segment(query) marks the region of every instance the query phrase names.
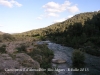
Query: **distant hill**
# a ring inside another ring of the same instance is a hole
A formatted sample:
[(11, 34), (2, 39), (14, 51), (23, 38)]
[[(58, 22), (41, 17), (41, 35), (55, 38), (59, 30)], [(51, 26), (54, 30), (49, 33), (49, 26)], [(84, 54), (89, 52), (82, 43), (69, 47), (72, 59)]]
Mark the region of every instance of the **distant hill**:
[[(28, 32), (21, 33), (21, 35), (31, 36), (42, 35), (42, 34), (45, 35), (53, 33), (52, 34), (54, 33), (63, 32), (67, 30), (70, 25), (74, 25), (77, 24), (77, 23), (82, 25), (83, 26), (87, 24), (95, 24), (99, 22), (98, 19), (99, 21), (99, 17), (100, 11), (96, 12), (87, 12), (78, 14), (74, 16), (73, 17), (66, 20), (62, 22), (53, 24), (47, 27), (39, 29), (27, 31)], [(100, 30), (100, 25), (99, 28)]]
[(62, 22), (53, 24), (47, 27), (35, 30), (30, 30), (30, 31), (19, 34), (13, 35), (17, 38), (18, 37), (26, 38), (27, 37), (36, 38), (36, 37), (41, 39), (42, 40), (48, 39), (57, 43), (59, 43), (63, 45), (69, 46), (75, 48), (83, 48), (81, 49), (88, 48), (84, 50), (86, 51), (86, 52), (91, 54), (94, 55), (100, 56), (100, 11), (96, 11), (94, 12), (88, 12), (77, 14), (71, 18), (68, 19)]

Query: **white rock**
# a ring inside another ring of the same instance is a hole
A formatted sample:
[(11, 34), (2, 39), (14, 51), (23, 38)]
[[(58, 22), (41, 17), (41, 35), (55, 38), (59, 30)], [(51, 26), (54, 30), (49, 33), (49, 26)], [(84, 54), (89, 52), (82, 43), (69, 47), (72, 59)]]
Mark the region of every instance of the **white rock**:
[(66, 63), (66, 60), (60, 59), (52, 59), (52, 62), (55, 63), (59, 64)]

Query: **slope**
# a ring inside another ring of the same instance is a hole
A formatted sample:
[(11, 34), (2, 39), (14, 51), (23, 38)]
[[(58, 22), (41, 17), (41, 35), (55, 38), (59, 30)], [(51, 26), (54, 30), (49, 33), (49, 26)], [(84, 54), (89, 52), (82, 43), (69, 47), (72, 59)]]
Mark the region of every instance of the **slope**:
[(15, 38), (20, 37), (26, 37), (24, 38), (28, 37), (35, 38), (35, 37), (39, 38), (43, 40), (48, 39), (53, 41), (57, 43), (59, 43), (63, 45), (69, 46), (74, 48), (78, 48), (76, 49), (81, 48), (82, 50), (86, 50), (84, 51), (93, 55), (100, 56), (100, 47), (99, 49), (100, 45), (100, 11), (95, 11), (97, 12), (89, 12), (81, 13), (76, 15), (71, 18), (70, 18), (63, 22), (53, 24), (47, 27), (35, 30), (30, 30), (30, 31), (19, 34), (14, 35), (17, 37)]

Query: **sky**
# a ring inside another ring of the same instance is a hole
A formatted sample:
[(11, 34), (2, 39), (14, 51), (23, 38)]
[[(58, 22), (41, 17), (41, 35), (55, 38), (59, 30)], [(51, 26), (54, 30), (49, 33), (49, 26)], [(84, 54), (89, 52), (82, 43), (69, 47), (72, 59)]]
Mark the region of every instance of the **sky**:
[(8, 33), (19, 33), (35, 29), (46, 27), (52, 24), (57, 22), (61, 22), (68, 19), (69, 18), (70, 18), (76, 14), (82, 13), (85, 12), (89, 12), (96, 11), (100, 10), (100, 0), (0, 0), (0, 31)]

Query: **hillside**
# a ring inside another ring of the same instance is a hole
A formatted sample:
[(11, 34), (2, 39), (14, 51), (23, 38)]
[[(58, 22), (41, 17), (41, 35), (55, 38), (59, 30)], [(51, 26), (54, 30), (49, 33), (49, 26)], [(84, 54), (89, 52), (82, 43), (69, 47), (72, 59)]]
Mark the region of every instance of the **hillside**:
[(91, 12), (81, 13), (76, 15), (71, 18), (70, 18), (63, 22), (57, 23), (54, 24), (47, 27), (35, 30), (33, 30), (19, 34), (13, 35), (17, 38), (27, 38), (27, 37), (33, 40), (36, 40), (34, 39), (38, 38), (42, 40), (44, 40), (48, 39), (53, 41), (57, 43), (59, 43), (63, 45), (69, 46), (75, 48), (79, 48), (83, 50), (84, 52), (84, 50), (88, 53), (92, 54), (93, 55), (100, 56), (100, 47), (99, 49), (100, 45), (100, 11), (95, 11), (97, 12)]
[[(47, 27), (39, 29), (33, 30), (28, 31), (18, 35), (23, 35), (30, 36), (30, 35), (34, 36), (38, 35), (36, 36), (41, 35), (43, 34), (43, 32), (48, 34), (44, 34), (45, 35), (52, 33), (55, 33), (53, 32), (57, 33), (59, 32), (57, 31), (62, 32), (63, 32), (67, 30), (70, 25), (76, 25), (74, 24), (79, 23), (83, 26), (86, 24), (95, 24), (97, 22), (98, 24), (99, 20), (99, 17), (100, 11), (96, 12), (91, 12), (81, 13), (74, 16), (73, 17), (66, 20), (62, 22), (53, 24)], [(52, 32), (51, 32), (51, 31), (52, 31)]]

